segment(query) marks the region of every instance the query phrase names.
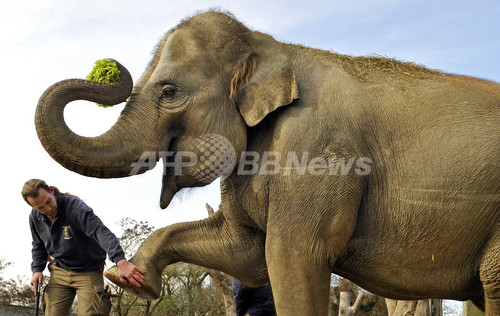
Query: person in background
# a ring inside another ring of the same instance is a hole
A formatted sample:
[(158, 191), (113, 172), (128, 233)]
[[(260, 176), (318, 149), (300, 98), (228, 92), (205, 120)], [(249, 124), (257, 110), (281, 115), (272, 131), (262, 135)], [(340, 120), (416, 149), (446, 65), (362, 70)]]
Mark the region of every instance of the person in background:
[(77, 197), (67, 193), (62, 194), (56, 187), (47, 185), (42, 179), (31, 179), (24, 184), (21, 193), (24, 199), (32, 208), (29, 218), (29, 223), (32, 236), (32, 260), (31, 269), (33, 273), (31, 282), (36, 296), (43, 281), (43, 271), (49, 261), (50, 279), (43, 293), (42, 300), (42, 309), (45, 315), (69, 315), (76, 294), (78, 298), (78, 315), (108, 315), (111, 307), (110, 298), (105, 292), (102, 274), (107, 253), (111, 261), (118, 265), (120, 280), (124, 283), (128, 282), (138, 287), (145, 282), (144, 271), (127, 261), (117, 238), (82, 200)]
[(234, 279), (233, 286), (233, 294), (236, 313), (236, 316), (243, 316), (247, 314), (251, 316), (272, 316), (276, 315), (273, 297), (270, 283), (257, 288), (251, 288), (244, 285), (239, 279)]

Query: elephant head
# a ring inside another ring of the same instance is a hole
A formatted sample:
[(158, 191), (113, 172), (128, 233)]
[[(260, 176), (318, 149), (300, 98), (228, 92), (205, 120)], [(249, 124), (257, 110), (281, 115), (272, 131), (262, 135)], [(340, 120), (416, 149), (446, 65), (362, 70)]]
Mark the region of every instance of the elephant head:
[[(132, 89), (132, 80), (125, 68), (118, 64), (121, 71), (120, 80), (114, 84), (105, 84), (76, 79), (62, 81), (50, 87), (41, 97), (36, 112), (36, 129), (41, 142), (50, 155), (63, 166), (82, 175), (103, 178), (123, 177), (146, 171), (153, 166), (164, 152), (173, 153), (165, 156), (165, 165), (160, 207), (167, 207), (175, 193), (182, 188), (205, 185), (207, 181), (203, 181), (196, 177), (196, 165), (179, 173), (167, 162), (177, 161), (178, 152), (192, 151), (194, 140), (203, 135), (212, 134), (223, 136), (234, 148), (237, 157), (247, 146), (247, 128), (258, 124), (271, 112), (282, 106), (289, 104), (298, 97), (298, 87), (288, 58), (274, 39), (267, 35), (251, 31), (228, 15), (216, 12), (206, 12), (182, 23), (167, 33), (159, 44), (150, 64)], [(117, 121), (109, 131), (98, 137), (82, 137), (72, 132), (64, 122), (63, 109), (69, 102), (80, 99), (107, 104), (116, 104), (129, 98)], [(147, 164), (137, 169), (136, 162), (143, 160), (148, 157)]]

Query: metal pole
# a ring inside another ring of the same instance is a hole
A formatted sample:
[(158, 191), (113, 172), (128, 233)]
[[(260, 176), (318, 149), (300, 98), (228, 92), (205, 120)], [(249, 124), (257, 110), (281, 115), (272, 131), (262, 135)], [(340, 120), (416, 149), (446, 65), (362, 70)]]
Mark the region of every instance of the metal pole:
[(40, 290), (39, 292), (40, 288), (38, 286), (37, 288), (36, 300), (35, 311), (35, 316), (38, 316), (39, 314), (39, 306), (40, 294)]

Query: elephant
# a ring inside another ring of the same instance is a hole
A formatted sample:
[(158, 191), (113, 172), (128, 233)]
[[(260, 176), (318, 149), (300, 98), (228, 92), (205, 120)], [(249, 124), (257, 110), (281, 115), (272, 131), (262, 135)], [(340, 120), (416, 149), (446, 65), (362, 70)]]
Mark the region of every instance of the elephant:
[[(163, 160), (163, 169), (160, 208), (166, 208), (175, 194), (183, 188), (204, 186), (220, 177), (221, 201), (218, 212), (204, 220), (173, 224), (155, 231), (140, 247), (130, 261), (145, 271), (146, 283), (139, 288), (117, 281), (115, 266), (104, 273), (109, 279), (139, 296), (154, 300), (159, 296), (162, 270), (169, 264), (182, 261), (225, 272), (252, 287), (271, 283), (278, 315), (327, 315), (331, 273), (346, 277), (367, 290), (387, 298), (409, 300), (428, 298), (470, 299), (490, 316), (500, 315), (500, 123), (500, 84), (491, 81), (439, 71), (415, 64), (377, 56), (356, 57), (278, 41), (271, 36), (248, 28), (230, 13), (211, 9), (186, 19), (162, 37), (147, 68), (134, 85), (125, 67), (117, 62), (121, 73), (119, 82), (107, 84), (77, 79), (62, 80), (47, 89), (39, 99), (35, 116), (37, 134), (46, 151), (65, 168), (89, 177), (118, 178), (145, 172)], [(87, 100), (104, 104), (127, 102), (116, 123), (106, 133), (95, 137), (82, 137), (72, 132), (62, 118), (65, 105), (74, 100)]]

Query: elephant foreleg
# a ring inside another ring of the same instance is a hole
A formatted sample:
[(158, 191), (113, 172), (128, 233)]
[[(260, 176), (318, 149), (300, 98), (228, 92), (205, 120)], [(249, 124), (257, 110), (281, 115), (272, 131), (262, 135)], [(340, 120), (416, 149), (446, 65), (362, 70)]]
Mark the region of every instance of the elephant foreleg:
[(118, 279), (116, 266), (106, 271), (105, 276), (113, 282), (136, 295), (150, 299), (157, 299), (161, 291), (162, 271), (168, 265), (180, 261), (218, 270), (230, 274), (251, 285), (261, 285), (266, 283), (268, 279), (264, 253), (265, 241), (265, 234), (258, 229), (248, 228), (229, 224), (225, 219), (223, 212), (219, 211), (205, 220), (181, 223), (168, 226), (158, 230), (145, 240), (136, 253), (130, 261), (145, 271), (146, 283), (138, 289), (130, 284), (123, 284)]
[(480, 278), (483, 285), (484, 291), (485, 306), (486, 316), (500, 315), (500, 233), (497, 233), (488, 246), (480, 266)]
[(326, 262), (322, 263), (316, 260), (306, 256), (300, 251), (296, 251), (283, 243), (281, 239), (268, 236), (266, 252), (269, 275), (271, 282), (276, 310), (278, 315), (302, 315), (307, 316), (328, 315), (328, 308), (331, 272)]

